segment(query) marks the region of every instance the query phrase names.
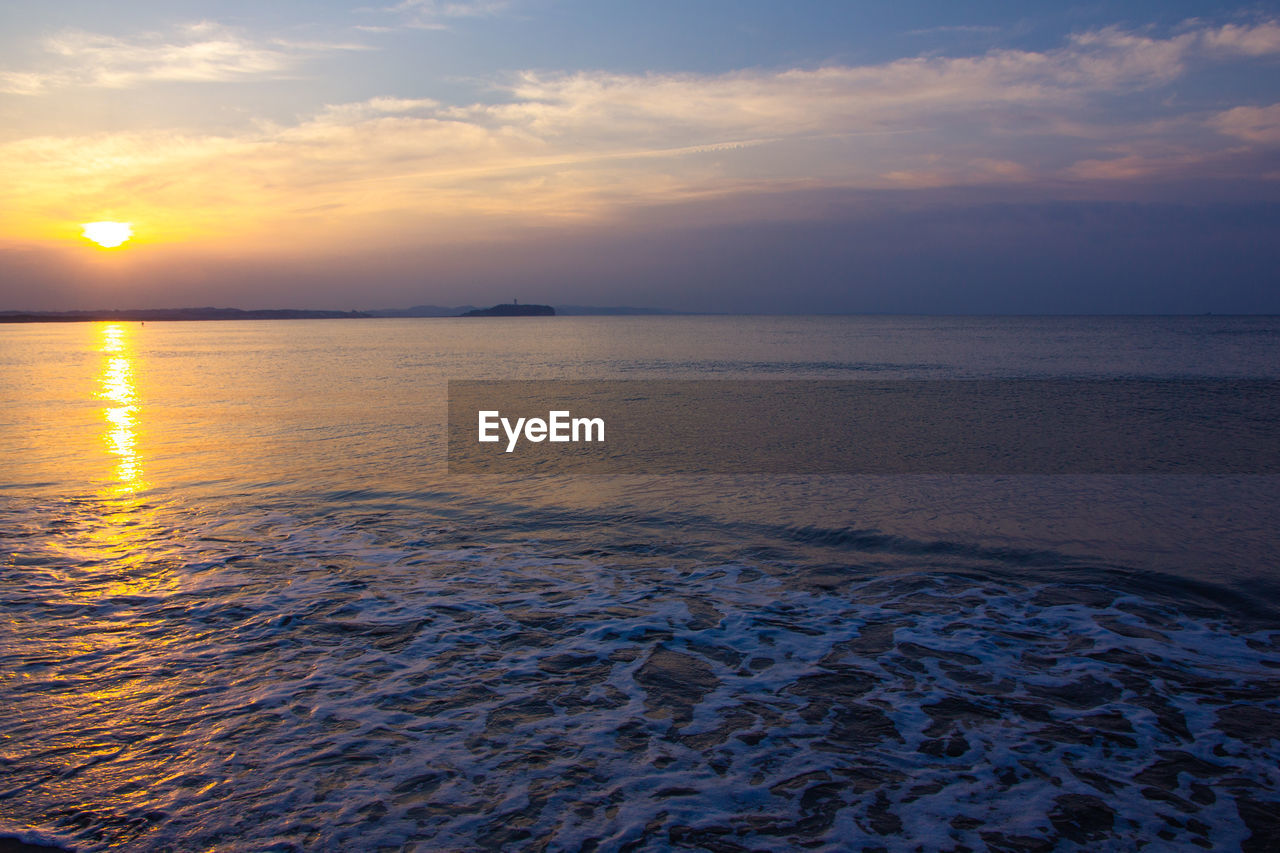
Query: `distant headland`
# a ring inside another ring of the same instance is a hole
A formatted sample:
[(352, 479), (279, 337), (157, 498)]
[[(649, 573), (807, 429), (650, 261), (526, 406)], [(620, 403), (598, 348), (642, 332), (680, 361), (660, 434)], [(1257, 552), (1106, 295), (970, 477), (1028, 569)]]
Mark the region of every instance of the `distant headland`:
[(557, 313), (554, 308), (548, 305), (528, 304), (522, 305), (514, 302), (509, 304), (500, 304), (486, 309), (473, 309), (462, 314), (463, 317), (532, 317), (553, 316)]
[(198, 308), (164, 309), (92, 310), (52, 312), (12, 312), (0, 313), (0, 323), (135, 321), (250, 320), (327, 319), (363, 318), (372, 316), (363, 312), (289, 309), (247, 309), (203, 307)]
[(514, 302), (481, 309), (471, 305), (450, 307), (431, 305), (420, 305), (409, 308), (350, 311), (295, 309), (248, 309), (205, 307), (141, 309), (113, 309), (50, 311), (0, 311), (0, 323), (100, 322), (329, 319), (393, 318), (526, 317), (555, 316), (622, 316), (673, 315), (681, 313), (667, 309), (613, 306), (600, 306), (520, 304)]
[[(375, 317), (402, 318), (437, 318), (471, 316), (498, 316), (472, 313), (480, 309), (473, 305), (451, 306), (429, 305), (424, 304), (405, 308), (367, 309), (366, 313)], [(659, 308), (620, 306), (602, 306), (558, 305), (553, 308), (555, 316), (623, 316), (674, 315), (682, 312)]]

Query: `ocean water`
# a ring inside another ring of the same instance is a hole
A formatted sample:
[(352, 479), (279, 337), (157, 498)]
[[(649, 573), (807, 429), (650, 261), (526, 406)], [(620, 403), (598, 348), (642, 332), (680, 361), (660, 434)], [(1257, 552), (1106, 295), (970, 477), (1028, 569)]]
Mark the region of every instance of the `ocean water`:
[(587, 318), (54, 324), (0, 327), (0, 838), (84, 850), (1096, 850), (1277, 849), (1280, 836), (1280, 477), (1259, 475), (847, 476), (796, 475), (452, 477), (445, 463), (446, 382), (459, 379), (1280, 379), (1280, 318)]

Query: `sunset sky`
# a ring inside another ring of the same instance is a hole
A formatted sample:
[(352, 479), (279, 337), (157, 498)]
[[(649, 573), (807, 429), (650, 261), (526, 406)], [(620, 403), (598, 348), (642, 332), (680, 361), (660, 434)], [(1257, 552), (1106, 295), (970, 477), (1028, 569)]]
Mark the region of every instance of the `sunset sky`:
[[(391, 2), (13, 2), (0, 5), (0, 310), (213, 306), (363, 309), (508, 301), (651, 306), (707, 311), (1080, 312), (1280, 312), (1280, 6), (1165, 2), (1090, 3), (608, 2), (581, 0), (411, 0)], [(130, 222), (133, 239), (106, 250), (81, 235), (84, 223)]]

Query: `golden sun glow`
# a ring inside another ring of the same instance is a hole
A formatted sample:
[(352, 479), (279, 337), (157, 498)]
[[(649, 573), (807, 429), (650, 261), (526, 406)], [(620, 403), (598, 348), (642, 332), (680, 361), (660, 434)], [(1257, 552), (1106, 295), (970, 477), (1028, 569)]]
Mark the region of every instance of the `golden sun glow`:
[(129, 240), (133, 235), (131, 223), (110, 221), (99, 221), (82, 224), (84, 237), (104, 248), (115, 248)]

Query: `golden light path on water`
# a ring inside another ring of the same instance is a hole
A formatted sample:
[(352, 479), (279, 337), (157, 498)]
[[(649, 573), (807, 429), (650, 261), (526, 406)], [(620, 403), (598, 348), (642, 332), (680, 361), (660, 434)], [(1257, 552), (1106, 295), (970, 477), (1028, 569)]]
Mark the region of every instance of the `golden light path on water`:
[(143, 453), (139, 450), (144, 437), (142, 427), (143, 402), (138, 389), (138, 362), (134, 337), (136, 326), (111, 322), (98, 328), (97, 349), (104, 357), (97, 379), (96, 397), (108, 403), (102, 411), (103, 430), (99, 441), (114, 464), (112, 471), (100, 488), (99, 516), (85, 528), (86, 538), (79, 547), (88, 549), (77, 557), (82, 565), (97, 565), (92, 581), (82, 587), (88, 595), (136, 594), (170, 588), (175, 583), (162, 558), (163, 546), (152, 538), (157, 523), (155, 506), (143, 493), (153, 485), (145, 478)]
[(106, 356), (99, 379), (101, 389), (97, 395), (111, 404), (103, 411), (107, 427), (102, 439), (109, 452), (117, 458), (114, 493), (119, 496), (129, 495), (145, 487), (141, 460), (138, 450), (139, 420), (139, 407), (135, 376), (134, 354), (131, 348), (130, 333), (123, 324), (108, 324), (102, 328), (101, 352)]
[[(157, 669), (183, 637), (159, 611), (180, 589), (180, 539), (169, 534), (169, 521), (156, 501), (144, 473), (147, 436), (143, 429), (146, 395), (140, 389), (141, 368), (134, 324), (109, 323), (92, 325), (82, 345), (92, 356), (86, 397), (100, 405), (92, 444), (68, 443), (68, 477), (82, 476), (86, 494), (67, 498), (68, 511), (43, 546), (49, 581), (39, 592), (56, 609), (62, 605), (76, 613), (63, 636), (32, 630), (25, 646), (33, 660), (41, 661), (44, 683), (30, 693), (24, 712), (34, 765), (56, 764), (60, 769), (40, 787), (45, 794), (62, 798), (86, 825), (107, 826), (121, 813), (152, 813), (157, 808), (154, 790), (180, 758), (170, 745), (182, 730), (183, 716), (173, 709), (186, 684), (186, 672)], [(196, 748), (197, 764), (204, 754)]]

